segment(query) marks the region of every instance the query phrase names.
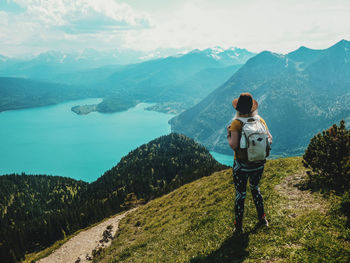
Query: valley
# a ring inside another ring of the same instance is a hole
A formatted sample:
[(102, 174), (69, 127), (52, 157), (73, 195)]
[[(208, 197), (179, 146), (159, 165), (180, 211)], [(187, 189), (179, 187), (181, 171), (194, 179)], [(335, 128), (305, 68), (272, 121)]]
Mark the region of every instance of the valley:
[(173, 1), (151, 0), (0, 0), (0, 263), (292, 263), (350, 263), (350, 0), (294, 1), (258, 0), (181, 0)]
[[(103, 66), (99, 68), (73, 68), (69, 71), (54, 69), (56, 62), (47, 64), (47, 78), (41, 78), (37, 70), (43, 68), (39, 61), (21, 62), (20, 67), (17, 74), (0, 77), (0, 142), (4, 150), (0, 155), (0, 191), (0, 253), (6, 262), (19, 262), (29, 257), (35, 261), (47, 254), (83, 229), (113, 215), (141, 206), (121, 221), (111, 246), (94, 253), (94, 261), (99, 262), (122, 261), (131, 262), (232, 262), (241, 261), (254, 262), (258, 259), (297, 262), (304, 258), (324, 260), (337, 257), (338, 262), (347, 262), (349, 248), (345, 217), (341, 209), (347, 205), (346, 197), (321, 196), (310, 192), (304, 193), (295, 184), (302, 184), (307, 178), (300, 157), (279, 158), (302, 155), (311, 138), (318, 133), (343, 119), (350, 123), (350, 68), (349, 59), (350, 42), (343, 40), (326, 49), (314, 50), (303, 47), (284, 55), (266, 51), (256, 54), (238, 49), (220, 49), (194, 50), (182, 55), (151, 60), (135, 64)], [(233, 190), (231, 169), (233, 154), (226, 141), (226, 127), (235, 114), (231, 101), (245, 91), (251, 92), (259, 104), (259, 113), (266, 120), (274, 139), (271, 159), (267, 163), (261, 186), (273, 228), (258, 230), (254, 227), (252, 200), (248, 200), (247, 231), (240, 241), (232, 233), (232, 216)], [(298, 194), (308, 200), (304, 206), (298, 206)], [(6, 75), (7, 68), (0, 64), (0, 75)], [(328, 207), (333, 202), (337, 205), (333, 210)], [(305, 230), (303, 224), (314, 226)], [(335, 219), (336, 212), (342, 215)], [(253, 249), (259, 245), (263, 249)]]
[(55, 105), (26, 109), (0, 112), (0, 144), (6, 151), (0, 151), (1, 164), (0, 169), (0, 174), (17, 173), (25, 172), (31, 174), (45, 174), (58, 175), (91, 182), (95, 180), (105, 171), (114, 165), (131, 150), (159, 136), (170, 133), (169, 119), (175, 115), (143, 110), (153, 104), (140, 104), (125, 111), (116, 113), (102, 114), (98, 112), (93, 112), (87, 115), (78, 115), (70, 110), (77, 105), (98, 105), (103, 99), (94, 99), (76, 100)]
[[(311, 262), (316, 259), (320, 261), (339, 262), (346, 262), (350, 254), (350, 245), (345, 224), (345, 218), (333, 215), (332, 208), (338, 199), (326, 198), (319, 193), (303, 190), (300, 187), (306, 179), (305, 172), (301, 162), (301, 158), (285, 158), (267, 162), (261, 186), (261, 190), (264, 195), (270, 224), (270, 228), (256, 228), (256, 212), (251, 195), (248, 192), (246, 203), (245, 233), (241, 236), (233, 234), (233, 217), (234, 193), (231, 168), (222, 170), (180, 187), (172, 192), (161, 197), (153, 200), (131, 212), (119, 222), (119, 228), (110, 247), (106, 247), (94, 258), (94, 262), (155, 262), (248, 262), (271, 261), (295, 262), (304, 261)], [(67, 246), (74, 246), (73, 237), (70, 245), (67, 241)], [(55, 252), (48, 257), (55, 258)]]
[(124, 211), (168, 193), (181, 186), (226, 167), (215, 160), (204, 147), (198, 144), (191, 139), (179, 134), (162, 136), (138, 147), (122, 158), (117, 165), (108, 170), (94, 182), (89, 183), (59, 176), (12, 174), (0, 176), (0, 255), (7, 262), (14, 262), (24, 260), (26, 252), (33, 252), (41, 250), (85, 227), (93, 224), (116, 213)]
[[(29, 61), (18, 61), (5, 58), (0, 64), (0, 111), (34, 107), (55, 104), (74, 99), (80, 99), (100, 97), (105, 99), (96, 107), (96, 111), (106, 113), (125, 111), (140, 102), (153, 103), (167, 103), (171, 105), (183, 105), (182, 110), (194, 105), (227, 79), (255, 54), (243, 49), (230, 49), (224, 50), (209, 49), (202, 51), (194, 50), (183, 55), (166, 57), (128, 65), (109, 64), (99, 67), (97, 62), (95, 67), (84, 65), (84, 63), (65, 59), (62, 64), (61, 60), (66, 54), (56, 53), (43, 54)], [(86, 111), (86, 106), (83, 112), (90, 112), (93, 107)]]

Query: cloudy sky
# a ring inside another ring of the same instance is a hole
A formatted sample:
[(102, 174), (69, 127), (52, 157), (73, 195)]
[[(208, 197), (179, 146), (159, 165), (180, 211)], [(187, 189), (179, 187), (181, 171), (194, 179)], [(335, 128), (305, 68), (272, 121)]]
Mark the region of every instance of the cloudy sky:
[(0, 0), (0, 54), (8, 56), (20, 56), (54, 50), (73, 51), (85, 48), (106, 49), (118, 48), (151, 51), (159, 48), (192, 49), (197, 48), (201, 49), (216, 46), (228, 47), (233, 46), (243, 48), (256, 52), (268, 50), (286, 54), (302, 45), (312, 48), (325, 48), (342, 39), (350, 40), (350, 0), (188, 0)]

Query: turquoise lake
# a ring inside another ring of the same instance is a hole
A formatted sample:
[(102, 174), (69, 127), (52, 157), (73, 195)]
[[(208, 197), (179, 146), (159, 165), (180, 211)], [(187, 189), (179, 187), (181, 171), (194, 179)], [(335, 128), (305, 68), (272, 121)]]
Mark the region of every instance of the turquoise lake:
[[(78, 115), (71, 111), (71, 106), (100, 103), (101, 99), (86, 99), (84, 100), (72, 101), (50, 106), (4, 112), (0, 112), (0, 174), (18, 173), (59, 175), (89, 182), (94, 181), (106, 171), (116, 165), (122, 157), (126, 155), (132, 150), (145, 143), (162, 135), (169, 134), (171, 130), (168, 122), (174, 115), (144, 110), (149, 104), (141, 103), (125, 112), (106, 114), (94, 112), (87, 115)], [(215, 158), (225, 164), (232, 165), (232, 161), (230, 156), (212, 153)]]

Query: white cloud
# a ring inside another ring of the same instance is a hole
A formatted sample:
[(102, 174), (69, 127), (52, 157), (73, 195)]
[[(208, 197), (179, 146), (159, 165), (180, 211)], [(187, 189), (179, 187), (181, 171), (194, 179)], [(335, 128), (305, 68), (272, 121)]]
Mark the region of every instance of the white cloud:
[[(18, 4), (27, 10), (26, 15), (35, 21), (42, 23), (46, 26), (51, 26), (55, 27), (63, 26), (67, 27), (71, 26), (79, 28), (84, 23), (93, 26), (94, 23), (98, 24), (93, 27), (97, 30), (106, 28), (104, 26), (110, 27), (115, 26), (115, 29), (124, 27), (128, 28), (137, 27), (141, 28), (148, 27), (150, 23), (149, 18), (144, 14), (136, 13), (131, 7), (124, 3), (119, 3), (114, 0), (74, 0), (76, 1), (68, 0), (13, 0)], [(74, 33), (80, 33), (78, 30)]]
[[(161, 0), (77, 0), (8, 0), (16, 2), (24, 11), (17, 13), (8, 13), (0, 12), (0, 53), (11, 54), (35, 53), (52, 49), (59, 49), (63, 50), (89, 48), (132, 48), (140, 50), (149, 51), (159, 48), (183, 48), (190, 49), (217, 46), (227, 47), (232, 46), (242, 47), (257, 52), (264, 50), (271, 50), (277, 52), (286, 52), (291, 51), (303, 45), (313, 48), (325, 48), (343, 38), (350, 39), (350, 25), (348, 17), (350, 10), (350, 1), (346, 0), (277, 0), (180, 0), (168, 2)], [(7, 26), (3, 26), (6, 21)]]
[[(9, 55), (17, 55), (29, 53), (37, 54), (37, 53), (52, 49), (62, 49), (66, 50), (93, 47), (99, 48), (103, 47), (108, 48), (116, 47), (121, 42), (120, 38), (124, 31), (132, 29), (138, 31), (153, 25), (149, 16), (143, 12), (135, 10), (125, 3), (121, 3), (115, 0), (9, 0), (14, 2), (21, 7), (25, 11), (18, 13), (12, 13), (0, 12), (0, 43), (1, 53)], [(2, 26), (6, 20), (8, 26)]]
[(350, 10), (350, 2), (346, 0), (321, 0), (317, 1), (291, 0), (281, 0), (277, 1), (269, 0), (224, 1), (194, 0), (185, 2), (182, 6), (171, 13), (162, 14), (158, 13), (154, 18), (156, 26), (141, 32), (128, 31), (126, 38), (126, 45), (139, 49), (147, 49), (160, 46), (202, 48), (219, 45), (224, 47), (235, 46), (247, 48), (253, 51), (271, 50), (279, 52), (287, 52), (297, 48), (301, 45), (308, 45), (314, 48), (324, 48), (343, 38), (350, 38), (349, 16)]
[(3, 26), (7, 26), (8, 24), (8, 16), (6, 12), (2, 11), (0, 11), (0, 25)]

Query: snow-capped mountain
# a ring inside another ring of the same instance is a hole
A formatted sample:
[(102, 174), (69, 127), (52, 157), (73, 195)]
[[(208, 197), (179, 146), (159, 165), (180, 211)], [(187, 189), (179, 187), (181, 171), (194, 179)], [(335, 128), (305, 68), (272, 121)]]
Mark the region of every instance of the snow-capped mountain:
[(267, 122), (275, 140), (273, 147), (273, 153), (277, 155), (298, 155), (302, 154), (311, 137), (315, 134), (344, 119), (350, 123), (350, 41), (343, 40), (328, 48), (321, 50), (315, 50), (304, 47), (285, 55), (264, 51), (249, 60), (225, 83), (212, 92), (194, 107), (187, 110), (171, 120), (172, 131), (182, 133), (195, 139), (205, 145), (211, 150), (232, 154), (232, 150), (228, 146), (225, 134), (225, 128), (235, 112), (231, 103), (233, 99), (238, 97), (241, 92), (251, 92), (259, 104), (259, 113)]
[(218, 46), (211, 48), (209, 48), (202, 51), (207, 55), (219, 61), (224, 64), (230, 65), (237, 64), (244, 64), (247, 60), (256, 55), (256, 54), (249, 51), (245, 49), (235, 48), (237, 47), (231, 47), (227, 49), (224, 49)]

